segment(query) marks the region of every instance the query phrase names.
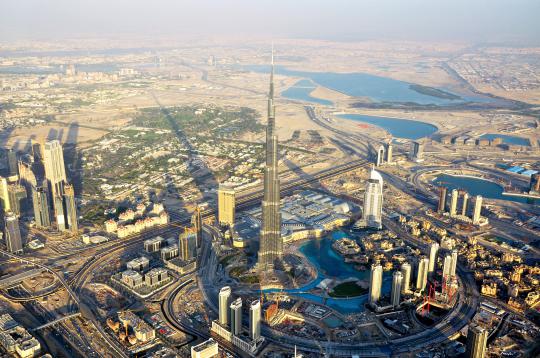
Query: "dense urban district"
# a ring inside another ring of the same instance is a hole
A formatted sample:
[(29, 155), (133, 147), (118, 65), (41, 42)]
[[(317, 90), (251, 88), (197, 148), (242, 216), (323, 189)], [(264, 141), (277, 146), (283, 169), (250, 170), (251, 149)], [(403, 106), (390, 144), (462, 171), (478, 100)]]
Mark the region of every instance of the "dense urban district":
[(0, 47), (1, 204), (3, 228), (0, 253), (0, 355), (19, 357), (434, 357), (539, 357), (540, 351), (540, 49), (481, 45), (283, 40), (275, 42), (276, 54), (267, 43), (245, 42), (227, 46), (213, 44), (129, 46), (125, 43), (77, 43), (29, 43), (23, 47)]

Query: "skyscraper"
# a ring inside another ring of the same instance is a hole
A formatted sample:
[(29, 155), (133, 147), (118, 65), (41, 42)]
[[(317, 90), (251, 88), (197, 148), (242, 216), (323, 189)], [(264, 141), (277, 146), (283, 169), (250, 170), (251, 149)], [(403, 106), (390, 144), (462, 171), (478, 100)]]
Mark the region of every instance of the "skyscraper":
[(442, 275), (445, 280), (451, 277), (452, 263), (452, 259), (451, 255), (446, 255), (443, 262), (443, 266)]
[(439, 249), (439, 245), (437, 242), (433, 242), (430, 246), (429, 255), (429, 260), (428, 273), (430, 273), (434, 271), (436, 262), (437, 260), (437, 254)]
[(72, 232), (78, 232), (78, 220), (76, 204), (75, 199), (74, 189), (72, 185), (66, 184), (64, 188), (65, 213), (67, 225), (67, 228)]
[(229, 322), (229, 309), (232, 299), (231, 294), (231, 290), (230, 286), (225, 286), (220, 289), (219, 294), (219, 323), (224, 327), (228, 326)]
[(218, 191), (218, 220), (220, 224), (225, 225), (230, 227), (234, 226), (235, 218), (235, 191), (233, 187), (225, 184), (220, 184)]
[(388, 164), (392, 163), (393, 150), (392, 141), (390, 140), (386, 145), (386, 157), (385, 159)]
[(529, 187), (529, 193), (532, 194), (540, 194), (540, 173), (536, 173), (531, 175)]
[(412, 141), (411, 144), (410, 155), (410, 159), (413, 161), (420, 162), (424, 160), (423, 157), (424, 144), (420, 142), (414, 141)]
[(242, 323), (242, 301), (240, 297), (239, 297), (231, 303), (230, 306), (231, 333), (235, 335), (239, 335), (241, 333)]
[(15, 215), (19, 217), (21, 216), (21, 212), (25, 209), (26, 205), (27, 194), (26, 190), (22, 185), (18, 184), (12, 184), (8, 186), (8, 193), (11, 210)]
[(181, 233), (179, 237), (179, 255), (182, 260), (187, 261), (196, 257), (197, 253), (196, 240), (196, 233), (192, 230), (187, 230), (186, 228), (185, 232)]
[(373, 168), (370, 173), (370, 176), (366, 183), (366, 187), (364, 195), (363, 218), (366, 227), (381, 229), (382, 227), (382, 217), (383, 195), (383, 180), (381, 175), (376, 171)]
[(461, 193), (461, 214), (462, 216), (466, 216), (467, 214), (468, 203), (469, 199), (469, 195), (467, 192), (463, 191)]
[(45, 175), (51, 187), (51, 192), (52, 196), (63, 196), (63, 185), (67, 180), (64, 162), (63, 151), (62, 146), (58, 140), (54, 140), (45, 143), (43, 153), (44, 157)]
[(385, 155), (385, 147), (381, 145), (380, 145), (377, 150), (375, 164), (377, 167), (383, 164), (384, 163)]
[(8, 175), (11, 176), (18, 175), (17, 154), (13, 149), (7, 149), (6, 152), (6, 158), (8, 171)]
[(378, 263), (376, 264), (372, 264), (370, 274), (369, 300), (369, 303), (376, 304), (380, 298), (382, 282), (382, 271), (383, 273), (382, 266)]
[(427, 279), (429, 264), (429, 259), (426, 257), (422, 257), (419, 262), (418, 267), (418, 273), (417, 277), (416, 286), (417, 290), (423, 291), (425, 288), (427, 284)]
[(4, 218), (5, 224), (5, 238), (7, 249), (10, 253), (23, 253), (23, 244), (19, 224), (18, 218), (15, 214), (11, 212), (7, 212)]
[(458, 194), (459, 194), (457, 189), (453, 189), (451, 193), (451, 197), (450, 208), (449, 212), (451, 217), (455, 216), (457, 214), (457, 210)]
[(452, 262), (451, 260), (450, 276), (453, 277), (456, 275), (457, 266), (458, 258), (458, 252), (455, 248), (454, 250), (452, 250), (451, 256)]
[(11, 210), (11, 206), (9, 193), (8, 189), (9, 185), (6, 178), (2, 177), (0, 177), (0, 198), (2, 206), (4, 213), (6, 213)]
[(482, 206), (483, 199), (481, 195), (477, 195), (475, 198), (475, 201), (473, 215), (472, 220), (474, 225), (475, 224), (476, 225), (480, 223), (481, 214)]
[(202, 243), (203, 235), (203, 224), (202, 219), (201, 210), (199, 206), (198, 205), (192, 217), (192, 224), (194, 227), (196, 234), (196, 239), (197, 248), (200, 248)]
[(58, 140), (51, 140), (53, 141), (46, 142), (43, 148), (43, 158), (46, 178), (49, 184), (57, 227), (58, 231), (66, 231), (68, 228), (68, 224), (66, 220), (64, 204), (64, 192), (63, 187), (67, 180), (64, 162), (63, 151), (62, 146)]
[(261, 333), (261, 305), (260, 300), (255, 300), (250, 304), (249, 319), (250, 324), (249, 328), (250, 336), (252, 340), (259, 340)]
[(275, 130), (274, 82), (273, 81), (274, 71), (273, 50), (272, 52), (272, 66), (268, 99), (268, 119), (266, 131), (266, 162), (264, 176), (264, 197), (262, 203), (262, 225), (260, 235), (260, 244), (258, 256), (258, 264), (261, 271), (273, 268), (276, 263), (281, 260), (283, 253), (283, 244), (281, 234), (280, 193), (280, 184), (278, 176), (278, 138)]
[(391, 296), (391, 303), (394, 308), (400, 305), (400, 298), (403, 279), (403, 274), (399, 271), (395, 271), (393, 275), (392, 285)]
[(46, 190), (42, 187), (32, 187), (32, 197), (34, 213), (35, 223), (39, 227), (47, 228), (51, 226), (50, 214), (49, 209)]
[(445, 212), (446, 206), (447, 189), (445, 186), (441, 186), (437, 189), (439, 190), (439, 194), (438, 207), (437, 212), (441, 214)]
[(488, 331), (482, 327), (476, 324), (471, 324), (468, 328), (466, 350), (465, 357), (470, 358), (484, 358), (486, 355), (486, 348), (488, 335)]
[(411, 265), (406, 262), (401, 265), (401, 271), (403, 275), (402, 289), (402, 293), (407, 293), (410, 289), (411, 269)]
[(67, 229), (67, 223), (65, 217), (64, 201), (62, 196), (57, 195), (53, 195), (53, 201), (54, 215), (56, 222), (58, 231), (66, 231)]

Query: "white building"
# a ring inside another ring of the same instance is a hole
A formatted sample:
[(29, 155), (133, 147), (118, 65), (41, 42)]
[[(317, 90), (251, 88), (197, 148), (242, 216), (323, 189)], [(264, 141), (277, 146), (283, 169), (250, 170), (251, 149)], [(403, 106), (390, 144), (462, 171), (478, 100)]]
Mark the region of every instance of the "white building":
[(394, 308), (398, 307), (400, 303), (401, 291), (402, 284), (403, 280), (403, 274), (399, 271), (395, 271), (393, 275), (392, 285), (391, 296), (391, 303)]
[(418, 272), (416, 286), (417, 290), (423, 291), (426, 287), (427, 283), (428, 270), (429, 266), (429, 260), (427, 257), (423, 257), (420, 261), (418, 267)]
[(369, 299), (369, 303), (376, 304), (380, 298), (381, 293), (382, 281), (382, 276), (383, 270), (381, 265), (378, 263), (371, 266), (370, 276)]
[(381, 229), (382, 227), (382, 218), (383, 196), (383, 180), (381, 175), (376, 171), (373, 168), (370, 173), (370, 176), (366, 183), (366, 187), (364, 195), (363, 217), (363, 221), (366, 227)]
[(401, 271), (403, 276), (402, 287), (401, 285), (402, 293), (406, 293), (409, 292), (410, 288), (411, 272), (411, 265), (406, 262), (401, 265)]

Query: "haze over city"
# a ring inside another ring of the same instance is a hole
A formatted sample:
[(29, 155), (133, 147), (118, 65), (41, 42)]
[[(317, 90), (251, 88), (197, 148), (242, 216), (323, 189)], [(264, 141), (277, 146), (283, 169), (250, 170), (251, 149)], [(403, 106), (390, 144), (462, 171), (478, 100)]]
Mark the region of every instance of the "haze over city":
[(246, 1), (98, 0), (89, 2), (26, 0), (0, 3), (0, 357), (189, 357), (193, 358), (230, 357), (298, 358), (325, 357), (483, 358), (540, 356), (540, 2), (532, 0), (380, 1)]
[(471, 1), (463, 0), (445, 1), (413, 0), (409, 1), (383, 0), (354, 1), (350, 0), (327, 1), (317, 0), (283, 1), (251, 1), (243, 0), (221, 1), (209, 0), (189, 1), (160, 0), (151, 2), (138, 0), (93, 1), (89, 2), (25, 0), (13, 2), (3, 2), (0, 8), (0, 40), (5, 41), (28, 38), (45, 40), (85, 36), (111, 37), (125, 35), (182, 37), (189, 36), (221, 37), (226, 36), (252, 36), (324, 39), (346, 41), (371, 39), (484, 41), (495, 42), (514, 41), (538, 43), (540, 28), (536, 15), (540, 12), (540, 4), (536, 0), (496, 1), (481, 0)]

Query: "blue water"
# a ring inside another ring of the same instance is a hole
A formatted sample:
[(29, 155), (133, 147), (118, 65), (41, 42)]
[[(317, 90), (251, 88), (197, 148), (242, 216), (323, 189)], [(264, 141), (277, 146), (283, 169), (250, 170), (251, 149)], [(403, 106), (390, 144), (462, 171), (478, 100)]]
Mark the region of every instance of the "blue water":
[[(313, 239), (303, 244), (299, 249), (318, 270), (318, 276), (315, 280), (304, 286), (296, 289), (283, 290), (283, 292), (329, 306), (339, 312), (345, 314), (363, 311), (366, 302), (368, 298), (368, 294), (352, 298), (327, 298), (326, 301), (323, 297), (310, 293), (305, 292), (316, 287), (323, 279), (330, 278), (341, 280), (353, 277), (362, 280), (369, 280), (369, 270), (363, 271), (354, 270), (353, 264), (345, 263), (341, 257), (331, 247), (333, 242), (338, 239), (345, 237), (345, 233), (341, 231), (337, 231), (330, 235), (321, 239)], [(382, 294), (388, 294), (391, 289), (391, 275), (384, 272), (383, 277)], [(266, 292), (275, 292), (280, 290), (266, 290)]]
[[(315, 83), (322, 86), (345, 94), (354, 97), (364, 97), (376, 102), (389, 102), (412, 103), (427, 105), (431, 104), (438, 105), (446, 105), (471, 101), (479, 102), (494, 101), (491, 98), (478, 95), (464, 96), (460, 99), (453, 100), (440, 98), (422, 94), (415, 91), (410, 88), (411, 83), (403, 81), (395, 80), (390, 78), (361, 73), (309, 72), (292, 70), (279, 66), (276, 69), (276, 73), (284, 75), (309, 79)], [(256, 72), (269, 72), (269, 67), (262, 65), (251, 65), (243, 67)], [(443, 90), (447, 92), (451, 91)]]
[(540, 205), (540, 200), (514, 196), (502, 195), (503, 191), (503, 187), (498, 184), (488, 180), (465, 176), (456, 176), (445, 174), (441, 174), (432, 182), (438, 185), (442, 185), (446, 187), (450, 190), (457, 189), (464, 189), (471, 195), (480, 195), (486, 198), (505, 200), (536, 205)]
[(301, 80), (294, 84), (296, 85), (289, 87), (286, 91), (281, 92), (281, 96), (290, 99), (321, 104), (324, 105), (334, 105), (331, 101), (311, 96), (311, 92), (316, 88), (316, 84), (309, 80)]
[(520, 137), (508, 135), (496, 134), (485, 134), (480, 137), (481, 139), (485, 139), (492, 140), (496, 138), (501, 138), (503, 141), (503, 143), (509, 144), (526, 146), (530, 146), (530, 142), (528, 139)]
[(342, 115), (339, 115), (339, 117), (372, 124), (380, 127), (386, 130), (394, 137), (414, 140), (429, 136), (439, 130), (436, 126), (423, 122), (403, 119), (353, 114), (346, 114)]

